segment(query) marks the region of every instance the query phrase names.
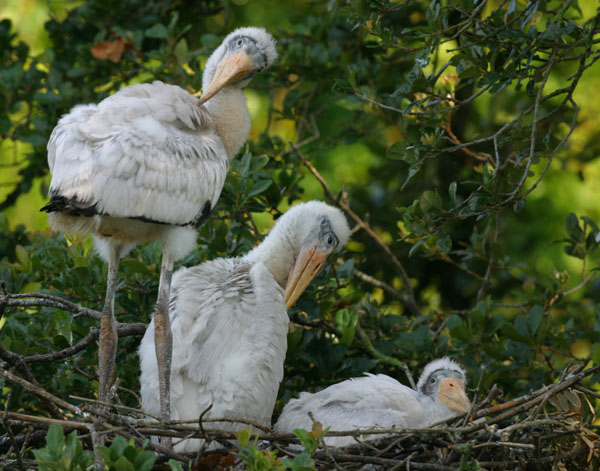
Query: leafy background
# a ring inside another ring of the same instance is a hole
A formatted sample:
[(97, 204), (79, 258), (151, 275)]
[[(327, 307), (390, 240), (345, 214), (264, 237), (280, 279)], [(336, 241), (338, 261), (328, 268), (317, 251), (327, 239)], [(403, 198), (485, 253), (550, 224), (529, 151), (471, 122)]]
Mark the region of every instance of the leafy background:
[[(246, 92), (253, 123), (247, 145), (234, 161), (215, 215), (199, 230), (198, 249), (178, 264), (188, 266), (221, 256), (240, 256), (262, 239), (275, 218), (297, 200), (324, 199), (344, 207), (356, 231), (346, 249), (315, 281), (292, 310), (284, 379), (275, 413), (300, 390), (315, 390), (366, 371), (384, 372), (405, 382), (404, 361), (415, 375), (429, 359), (448, 354), (466, 365), (470, 385), (484, 395), (495, 382), (507, 399), (555, 380), (572, 359), (600, 364), (600, 283), (597, 277), (600, 209), (599, 108), (599, 14), (592, 2), (515, 0), (404, 2), (364, 0), (318, 2), (138, 0), (39, 1), (11, 0), (0, 5), (0, 229), (0, 275), (11, 293), (38, 291), (62, 296), (83, 306), (101, 310), (107, 271), (85, 236), (52, 234), (39, 208), (44, 204), (49, 183), (45, 145), (58, 118), (77, 103), (98, 101), (126, 85), (159, 79), (196, 92), (201, 88), (201, 71), (209, 54), (232, 28), (248, 24), (264, 26), (278, 38), (279, 63), (255, 78)], [(8, 309), (0, 321), (0, 342), (6, 350), (23, 356), (61, 350), (82, 340), (97, 321), (54, 308)], [(150, 245), (138, 248), (122, 262), (115, 311), (120, 322), (149, 322), (158, 283), (159, 247)], [(39, 383), (58, 396), (95, 396), (97, 353), (94, 345), (63, 361), (27, 365)], [(120, 339), (117, 366), (123, 404), (138, 406), (138, 335)], [(1, 379), (1, 408), (48, 416), (47, 408), (38, 398)], [(327, 192), (303, 160), (309, 161), (326, 183)], [(592, 377), (588, 387), (597, 388), (597, 377)]]

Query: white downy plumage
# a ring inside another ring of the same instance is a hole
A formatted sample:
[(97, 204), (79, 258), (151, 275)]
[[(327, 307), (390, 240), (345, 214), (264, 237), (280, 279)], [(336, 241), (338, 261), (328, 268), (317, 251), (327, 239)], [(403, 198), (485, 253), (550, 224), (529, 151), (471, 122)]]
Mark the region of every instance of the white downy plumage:
[(228, 162), (241, 148), (250, 131), (250, 119), (242, 89), (256, 72), (272, 64), (277, 58), (274, 40), (263, 28), (239, 28), (229, 34), (208, 60), (203, 76), (204, 96), (199, 100), (179, 87), (158, 82), (128, 86), (98, 104), (78, 105), (61, 118), (48, 142), (48, 161), (52, 177), (49, 195), (51, 200), (42, 210), (49, 212), (50, 225), (56, 230), (67, 233), (82, 231), (93, 233), (99, 253), (108, 261), (109, 271), (100, 342), (100, 400), (107, 400), (112, 374), (117, 340), (113, 312), (114, 297), (119, 260), (137, 243), (154, 240), (161, 241), (163, 253), (157, 308), (157, 353), (164, 383), (161, 387), (162, 419), (168, 419), (168, 375), (171, 349), (167, 310), (173, 262), (193, 249), (196, 239), (196, 228), (207, 218), (219, 197), (227, 174)]
[[(315, 393), (302, 392), (298, 398), (290, 400), (283, 410), (274, 428), (278, 432), (292, 432), (297, 428), (311, 429), (313, 422), (308, 412), (325, 427), (330, 427), (330, 431), (346, 431), (363, 429), (422, 428), (469, 410), (470, 403), (465, 393), (465, 371), (455, 362), (447, 358), (442, 358), (430, 362), (425, 368), (418, 382), (416, 391), (383, 374), (376, 375), (368, 374), (363, 377), (350, 379), (333, 385)], [(352, 436), (327, 437), (324, 442), (331, 446), (342, 447), (354, 445), (358, 443)], [(381, 435), (366, 435), (359, 438), (365, 440), (381, 438)]]
[[(172, 419), (197, 421), (203, 411), (212, 405), (205, 418), (233, 418), (250, 420), (269, 426), (283, 372), (289, 320), (287, 312), (320, 268), (328, 255), (346, 244), (350, 234), (345, 218), (339, 210), (321, 202), (313, 201), (295, 206), (280, 217), (263, 242), (243, 257), (209, 261), (197, 266), (178, 270), (174, 275), (170, 309), (174, 345), (171, 379)], [(158, 391), (159, 386), (154, 351), (154, 323), (151, 323), (142, 341), (139, 352), (141, 360), (141, 392), (143, 409), (154, 416), (159, 412)], [(188, 439), (174, 446), (176, 451), (185, 452), (198, 450), (203, 442), (198, 439)], [(233, 423), (204, 423), (205, 428), (212, 426), (222, 429), (236, 430), (247, 426)]]

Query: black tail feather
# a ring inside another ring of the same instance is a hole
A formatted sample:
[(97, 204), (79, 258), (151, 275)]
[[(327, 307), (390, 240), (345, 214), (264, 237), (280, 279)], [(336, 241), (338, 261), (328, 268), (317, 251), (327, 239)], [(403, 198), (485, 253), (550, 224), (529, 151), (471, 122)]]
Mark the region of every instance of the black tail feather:
[(97, 210), (96, 205), (87, 205), (74, 199), (70, 199), (59, 195), (51, 197), (50, 201), (39, 210), (42, 212), (46, 212), (50, 213), (57, 212), (63, 212), (72, 216), (78, 216), (89, 217), (100, 214)]

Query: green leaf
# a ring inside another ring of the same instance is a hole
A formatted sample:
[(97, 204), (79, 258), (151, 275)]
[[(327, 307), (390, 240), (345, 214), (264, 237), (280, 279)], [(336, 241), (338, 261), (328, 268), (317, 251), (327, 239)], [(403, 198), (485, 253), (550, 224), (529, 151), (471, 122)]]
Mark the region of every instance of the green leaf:
[(139, 452), (133, 463), (136, 471), (150, 471), (154, 464), (156, 457), (154, 452), (149, 450), (145, 450), (140, 452)]
[(430, 211), (432, 209), (443, 209), (441, 199), (438, 194), (432, 191), (428, 190), (421, 195), (420, 201), (420, 205), (423, 211), (426, 212)]
[(46, 436), (46, 443), (49, 450), (51, 454), (55, 456), (59, 456), (62, 452), (64, 445), (64, 435), (63, 430), (61, 426), (53, 422), (49, 428), (48, 432)]
[(426, 11), (426, 17), (428, 22), (431, 23), (438, 19), (441, 10), (441, 6), (439, 2), (436, 0), (434, 0), (429, 3), (429, 6)]
[(240, 165), (239, 169), (242, 177), (247, 177), (249, 172), (251, 160), (252, 155), (250, 153), (246, 153), (241, 157), (240, 161)]
[(15, 255), (20, 264), (24, 267), (24, 271), (28, 273), (31, 269), (31, 262), (29, 252), (22, 246), (18, 244), (15, 248)]
[(115, 471), (137, 471), (132, 464), (126, 457), (122, 456), (118, 458), (118, 459), (113, 465)]
[(251, 172), (255, 172), (265, 167), (268, 163), (270, 159), (267, 155), (261, 155), (253, 158), (251, 162)]
[(426, 237), (424, 237), (416, 242), (411, 248), (409, 251), (409, 257), (411, 257), (413, 253), (417, 251), (419, 247), (420, 247), (426, 242), (428, 238)]
[(406, 151), (406, 141), (398, 141), (388, 148), (386, 154), (388, 158), (396, 160), (404, 160), (405, 155)]
[(168, 461), (171, 471), (183, 471), (183, 469), (180, 463), (177, 461), (173, 459), (170, 459), (169, 462)]
[(452, 240), (449, 235), (445, 234), (442, 234), (438, 239), (436, 244), (439, 250), (444, 254), (446, 254), (451, 250), (452, 246)]
[(110, 456), (112, 461), (115, 461), (122, 456), (125, 449), (128, 445), (127, 440), (121, 436), (116, 436), (110, 448)]
[(178, 63), (181, 67), (186, 62), (188, 50), (188, 45), (186, 39), (182, 37), (177, 43), (174, 49), (174, 54), (176, 58)]
[(600, 344), (595, 344), (592, 348), (591, 355), (591, 359), (594, 364), (600, 364)]
[(35, 94), (34, 99), (41, 104), (50, 105), (54, 106), (59, 104), (62, 102), (62, 98), (58, 95), (54, 93), (47, 92), (45, 93), (39, 93)]
[(454, 181), (450, 183), (448, 192), (449, 194), (450, 199), (454, 207), (455, 205), (456, 207), (456, 201), (457, 183)]
[(353, 272), (354, 266), (354, 260), (353, 258), (349, 258), (341, 265), (337, 268), (336, 273), (337, 271), (337, 276), (341, 278), (346, 278), (351, 277)]
[(359, 71), (359, 68), (354, 64), (352, 64), (348, 66), (349, 75), (348, 76), (348, 81), (352, 88), (355, 89), (357, 88), (357, 75)]
[(271, 179), (266, 179), (264, 180), (259, 180), (253, 184), (249, 191), (247, 193), (247, 197), (249, 197), (257, 195), (264, 192), (266, 189), (270, 187), (273, 182)]
[(152, 38), (163, 39), (168, 37), (168, 30), (163, 24), (159, 23), (158, 23), (153, 26), (145, 31), (145, 35), (148, 37)]
[(96, 450), (105, 463), (108, 463), (113, 461), (111, 458), (110, 452), (109, 448), (108, 448), (104, 446), (100, 446), (102, 447), (97, 447)]
[(5, 116), (0, 116), (0, 134), (7, 134), (9, 131), (11, 127), (11, 123), (9, 117), (10, 116), (3, 115)]
[(536, 334), (543, 319), (544, 315), (544, 310), (542, 306), (536, 305), (530, 309), (528, 316), (528, 327), (530, 334), (532, 337)]

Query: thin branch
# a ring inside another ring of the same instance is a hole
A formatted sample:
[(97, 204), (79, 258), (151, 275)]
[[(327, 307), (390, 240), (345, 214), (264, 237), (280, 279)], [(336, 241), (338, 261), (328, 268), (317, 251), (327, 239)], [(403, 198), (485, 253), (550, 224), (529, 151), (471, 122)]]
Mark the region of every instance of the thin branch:
[(413, 315), (418, 316), (422, 314), (421, 310), (416, 301), (410, 280), (407, 273), (402, 264), (392, 252), (391, 250), (373, 230), (370, 225), (357, 215), (350, 207), (347, 193), (344, 190), (340, 199), (334, 197), (326, 181), (302, 153), (290, 142), (292, 148), (303, 163), (319, 182), (323, 188), (326, 198), (347, 213), (361, 229), (365, 231), (375, 242), (389, 258), (399, 274), (402, 281), (406, 296), (402, 297), (401, 301), (405, 306)]
[(39, 396), (52, 402), (62, 408), (70, 411), (77, 415), (86, 416), (87, 414), (82, 412), (79, 408), (55, 396), (44, 389), (40, 386), (32, 383), (21, 378), (7, 371), (3, 368), (0, 368), (0, 375), (12, 382), (21, 386), (27, 390), (32, 392)]
[(12, 395), (13, 394), (9, 394), (6, 401), (6, 408), (3, 417), (2, 422), (4, 427), (7, 431), (13, 449), (16, 456), (18, 466), (21, 471), (25, 471), (22, 458), (20, 449), (8, 419), (9, 415), (8, 408)]
[(356, 277), (369, 284), (376, 287), (381, 289), (395, 299), (402, 301), (404, 300), (404, 296), (398, 291), (386, 283), (372, 276), (367, 274), (356, 268), (354, 268), (353, 273)]

